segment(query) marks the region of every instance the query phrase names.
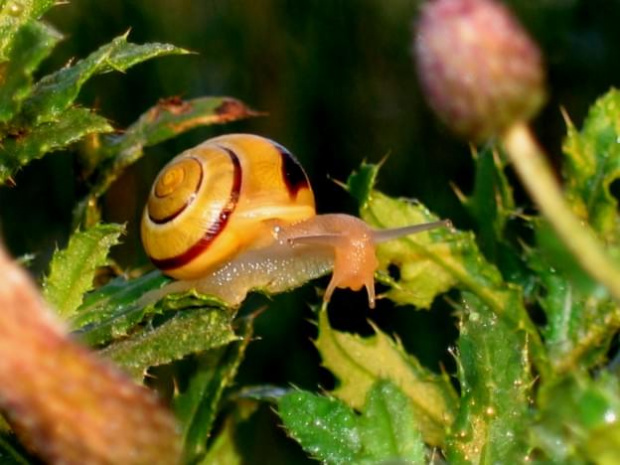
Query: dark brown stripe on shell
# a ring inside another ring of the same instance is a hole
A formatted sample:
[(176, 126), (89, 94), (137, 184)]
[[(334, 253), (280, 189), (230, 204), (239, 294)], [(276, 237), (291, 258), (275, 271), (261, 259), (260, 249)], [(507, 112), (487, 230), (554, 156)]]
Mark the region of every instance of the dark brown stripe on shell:
[(225, 147), (219, 146), (222, 149), (230, 156), (234, 168), (233, 177), (233, 183), (227, 204), (220, 213), (218, 218), (208, 229), (202, 238), (180, 255), (163, 259), (150, 258), (156, 267), (164, 271), (180, 268), (193, 260), (207, 249), (211, 244), (224, 229), (231, 215), (234, 211), (238, 202), (240, 194), (242, 181), (242, 174), (241, 165), (238, 156), (231, 150)]
[(286, 185), (290, 197), (295, 198), (299, 190), (303, 188), (309, 188), (309, 181), (301, 165), (294, 156), (294, 155), (281, 145), (274, 142), (273, 145), (280, 153), (282, 161), (281, 167), (282, 177)]
[[(197, 162), (199, 166), (200, 170), (200, 177), (195, 191), (179, 209), (171, 214), (163, 218), (159, 219), (153, 217), (149, 212), (148, 214), (149, 218), (153, 223), (158, 224), (163, 224), (173, 220), (181, 214), (185, 209), (189, 207), (196, 197), (197, 194), (201, 187), (203, 180), (204, 175), (201, 162), (194, 157), (189, 157)], [(163, 196), (158, 196), (154, 193), (157, 198), (164, 198)]]

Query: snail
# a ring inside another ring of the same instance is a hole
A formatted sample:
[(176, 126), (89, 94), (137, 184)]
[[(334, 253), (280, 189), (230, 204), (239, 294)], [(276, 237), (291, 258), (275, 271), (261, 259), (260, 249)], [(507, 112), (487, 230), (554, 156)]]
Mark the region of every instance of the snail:
[(439, 221), (387, 230), (374, 230), (359, 218), (343, 214), (316, 214), (314, 196), (308, 178), (300, 164), (286, 148), (264, 137), (246, 134), (231, 134), (210, 139), (172, 159), (161, 171), (154, 182), (141, 220), (141, 236), (146, 253), (156, 267), (175, 280), (148, 296), (152, 302), (168, 293), (194, 289), (200, 292), (217, 296), (232, 305), (239, 304), (251, 289), (278, 292), (286, 290), (333, 271), (331, 280), (324, 294), (324, 300), (328, 302), (336, 288), (366, 289), (370, 307), (375, 305), (374, 273), (378, 265), (374, 247), (381, 242), (447, 225), (449, 221)]

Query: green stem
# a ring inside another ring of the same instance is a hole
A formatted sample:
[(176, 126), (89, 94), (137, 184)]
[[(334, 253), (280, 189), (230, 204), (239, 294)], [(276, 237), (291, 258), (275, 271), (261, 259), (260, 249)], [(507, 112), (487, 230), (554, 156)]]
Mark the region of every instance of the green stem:
[(510, 128), (503, 138), (504, 146), (517, 173), (528, 192), (552, 226), (559, 237), (587, 273), (607, 288), (608, 292), (618, 301), (620, 301), (620, 271), (614, 262), (610, 260), (605, 250), (587, 224), (575, 216), (566, 202), (561, 188), (542, 150), (538, 145), (526, 124), (520, 123)]

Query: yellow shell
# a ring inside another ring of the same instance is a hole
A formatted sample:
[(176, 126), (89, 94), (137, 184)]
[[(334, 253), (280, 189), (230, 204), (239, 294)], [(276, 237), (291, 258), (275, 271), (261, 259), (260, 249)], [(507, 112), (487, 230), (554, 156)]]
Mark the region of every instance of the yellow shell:
[(305, 172), (294, 157), (282, 146), (266, 138), (245, 134), (235, 134), (214, 138), (182, 153), (169, 162), (158, 175), (151, 190), (141, 223), (141, 236), (147, 255), (162, 272), (177, 279), (192, 279), (202, 276), (243, 251), (265, 246), (274, 240), (272, 231), (275, 224), (287, 225), (315, 216), (314, 197)]

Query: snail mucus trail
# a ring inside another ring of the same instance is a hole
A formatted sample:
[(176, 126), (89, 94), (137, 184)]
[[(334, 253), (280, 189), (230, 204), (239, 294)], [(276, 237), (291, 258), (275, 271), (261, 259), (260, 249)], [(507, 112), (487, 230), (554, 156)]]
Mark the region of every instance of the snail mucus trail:
[(176, 280), (155, 291), (148, 293), (141, 299), (142, 303), (155, 301), (169, 293), (194, 289), (199, 292), (214, 295), (233, 305), (239, 304), (250, 290), (261, 290), (272, 293), (288, 290), (332, 271), (332, 278), (323, 297), (328, 302), (336, 288), (367, 289), (370, 308), (375, 306), (374, 273), (378, 265), (375, 253), (376, 244), (419, 232), (449, 225), (449, 221), (439, 221), (393, 229), (375, 230), (358, 218), (343, 214), (316, 214), (314, 196), (308, 179), (300, 164), (288, 150), (275, 142), (259, 136), (246, 134), (231, 134), (210, 139), (172, 159), (161, 171), (154, 182), (141, 222), (141, 237), (147, 254), (156, 267)]

